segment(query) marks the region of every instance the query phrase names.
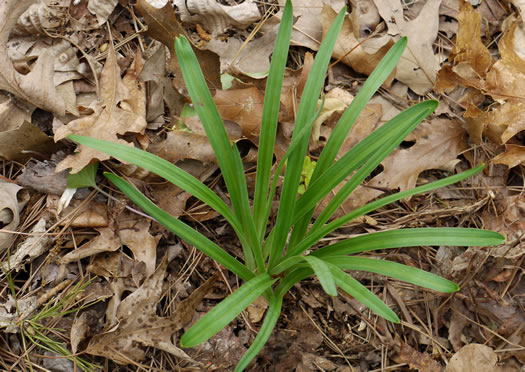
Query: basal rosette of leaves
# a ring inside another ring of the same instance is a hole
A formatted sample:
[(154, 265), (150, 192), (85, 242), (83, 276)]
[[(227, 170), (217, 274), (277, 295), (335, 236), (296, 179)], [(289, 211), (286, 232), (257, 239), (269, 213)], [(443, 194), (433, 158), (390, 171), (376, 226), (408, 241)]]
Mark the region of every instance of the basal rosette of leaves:
[[(413, 228), (377, 232), (351, 238), (317, 249), (316, 245), (321, 239), (352, 220), (393, 202), (455, 183), (480, 172), (483, 166), (402, 192), (384, 197), (358, 208), (339, 218), (330, 219), (340, 205), (352, 192), (411, 131), (437, 107), (438, 101), (426, 101), (409, 108), (378, 129), (336, 161), (337, 154), (358, 115), (372, 96), (393, 70), (407, 44), (407, 38), (400, 39), (390, 50), (371, 75), (339, 121), (320, 156), (303, 193), (298, 195), (312, 125), (316, 117), (316, 108), (332, 52), (347, 9), (341, 10), (319, 49), (300, 102), (291, 143), (286, 154), (275, 168), (272, 164), (280, 103), (280, 95), (287, 57), (292, 26), (292, 6), (289, 0), (285, 7), (272, 59), (266, 88), (259, 144), (255, 192), (252, 206), (250, 202), (242, 161), (236, 146), (232, 146), (190, 44), (183, 36), (176, 39), (175, 50), (189, 94), (216, 155), (230, 199), (231, 207), (203, 183), (169, 162), (144, 151), (127, 146), (75, 135), (68, 136), (73, 141), (150, 170), (198, 198), (223, 216), (232, 226), (242, 247), (244, 257), (237, 259), (200, 233), (159, 208), (125, 180), (109, 172), (104, 175), (148, 214), (175, 234), (227, 268), (246, 282), (192, 326), (181, 338), (182, 347), (193, 347), (209, 339), (229, 323), (259, 296), (264, 296), (269, 304), (264, 321), (256, 338), (235, 369), (242, 371), (264, 346), (279, 318), (285, 293), (296, 283), (315, 274), (327, 295), (337, 296), (337, 287), (364, 304), (377, 314), (393, 322), (399, 322), (398, 316), (378, 297), (344, 270), (357, 270), (373, 272), (437, 291), (449, 293), (459, 290), (456, 284), (441, 277), (410, 266), (356, 255), (372, 250), (437, 245), (470, 246), (489, 246), (503, 243), (504, 237), (498, 233), (477, 229), (455, 228)], [(352, 174), (314, 222), (312, 218), (316, 205), (340, 183)], [(276, 220), (268, 234), (270, 211), (276, 194), (277, 178), (284, 172)]]

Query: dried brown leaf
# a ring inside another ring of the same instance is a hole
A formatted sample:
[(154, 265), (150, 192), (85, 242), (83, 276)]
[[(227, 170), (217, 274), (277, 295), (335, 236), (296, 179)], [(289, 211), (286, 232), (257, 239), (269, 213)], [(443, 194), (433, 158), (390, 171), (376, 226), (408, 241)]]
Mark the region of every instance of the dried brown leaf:
[[(175, 38), (181, 35), (185, 35), (185, 31), (177, 18), (175, 11), (172, 5), (168, 3), (162, 8), (158, 9), (149, 4), (146, 0), (138, 0), (135, 7), (143, 17), (148, 27), (148, 35), (161, 42), (171, 50), (173, 49)], [(196, 55), (206, 80), (211, 88), (221, 87), (219, 68), (220, 64), (218, 56), (214, 53), (207, 50), (200, 50), (194, 46), (193, 49)], [(172, 53), (169, 68), (170, 72), (175, 73), (175, 86), (180, 87), (185, 86), (180, 68), (176, 58), (175, 53)]]
[(399, 339), (400, 345), (399, 358), (401, 362), (407, 363), (411, 369), (416, 369), (422, 372), (441, 372), (443, 367), (437, 361), (433, 360), (430, 354), (424, 352), (420, 352), (416, 350), (406, 343)]
[[(17, 195), (22, 188), (16, 184), (0, 180), (0, 224), (3, 229), (10, 231), (16, 231), (20, 222), (20, 214), (21, 207), (18, 202)], [(0, 232), (0, 251), (2, 251), (10, 246), (16, 236), (15, 234), (6, 232)]]
[(498, 371), (499, 369), (496, 365), (498, 358), (495, 352), (489, 346), (478, 344), (470, 344), (464, 346), (455, 354), (451, 358), (448, 365), (445, 370), (445, 372), (454, 372), (477, 371)]
[(510, 168), (516, 167), (521, 164), (525, 164), (525, 146), (516, 145), (510, 144), (506, 144), (505, 147), (506, 148), (505, 152), (498, 155), (492, 159), (492, 162), (496, 164), (502, 164), (506, 165)]
[(217, 90), (214, 97), (214, 101), (220, 114), (223, 119), (234, 121), (240, 125), (243, 135), (253, 141), (259, 136), (264, 98), (264, 95), (255, 87), (243, 89)]
[[(374, 38), (364, 41), (360, 40), (354, 35), (352, 23), (349, 17), (345, 17), (341, 32), (338, 37), (333, 53), (333, 57), (338, 59), (343, 57), (342, 62), (358, 72), (366, 75), (370, 74), (395, 42), (387, 35), (378, 38)], [(327, 33), (337, 14), (331, 7), (325, 5), (321, 13), (321, 23), (323, 27), (323, 34)], [(392, 74), (385, 83), (386, 87), (390, 85), (393, 79)], [(350, 50), (352, 52), (347, 54)]]
[(9, 36), (19, 17), (27, 8), (35, 2), (34, 0), (24, 0), (20, 1), (6, 0), (0, 1), (0, 19), (4, 20), (0, 28), (0, 89), (7, 91), (36, 106), (59, 115), (65, 115), (65, 109), (64, 103), (57, 94), (53, 78), (54, 74), (55, 48), (49, 48), (43, 51), (34, 64), (31, 71), (25, 75), (21, 74), (15, 70), (8, 54), (7, 47), (7, 43)]
[(433, 88), (436, 81), (436, 76), (439, 69), (439, 64), (438, 57), (434, 55), (433, 44), (437, 37), (439, 25), (439, 9), (441, 0), (432, 0), (426, 1), (416, 18), (409, 21), (405, 20), (404, 9), (405, 5), (400, 1), (374, 0), (381, 16), (387, 23), (390, 35), (408, 36), (408, 45), (396, 67), (395, 78), (404, 83), (415, 92), (420, 95), (424, 95)]
[(119, 223), (118, 221), (119, 230), (118, 234), (122, 244), (127, 246), (133, 253), (134, 259), (145, 263), (147, 278), (154, 273), (156, 261), (156, 250), (160, 235), (155, 237), (149, 233), (150, 225), (149, 221), (131, 214), (132, 213), (124, 213), (119, 216)]
[(94, 229), (99, 232), (99, 235), (80, 247), (68, 253), (57, 261), (61, 264), (64, 264), (104, 252), (110, 252), (118, 250), (122, 245), (119, 238), (111, 228)]
[(480, 32), (481, 18), (479, 13), (474, 10), (470, 2), (465, 0), (459, 0), (460, 10), (458, 17), (459, 26), (456, 38), (456, 44), (453, 48), (451, 55), (449, 56), (449, 60), (453, 60), (454, 66), (466, 61), (478, 75), (480, 77), (485, 77), (493, 62), (490, 53), (481, 40), (481, 30)]
[[(131, 97), (130, 92), (120, 77), (120, 69), (117, 64), (115, 50), (111, 47), (100, 79), (101, 91), (100, 101), (95, 102), (92, 108), (94, 113), (86, 117), (79, 118), (60, 128), (55, 132), (55, 142), (71, 134), (77, 134), (129, 145), (129, 143), (117, 137), (128, 132), (143, 133), (147, 125), (143, 111), (134, 112), (130, 110), (138, 109), (138, 106), (128, 106), (129, 110), (119, 107), (119, 103), (125, 102)], [(80, 171), (94, 159), (107, 160), (109, 156), (85, 146), (79, 145), (77, 154), (69, 156), (57, 165), (57, 172), (72, 167), (71, 173), (76, 173)], [(135, 84), (142, 84), (136, 80)]]
[(159, 317), (156, 313), (157, 304), (163, 293), (163, 283), (168, 262), (166, 255), (156, 270), (138, 289), (123, 300), (118, 306), (116, 315), (120, 323), (116, 329), (94, 336), (87, 347), (86, 352), (95, 355), (104, 356), (120, 364), (126, 364), (142, 360), (145, 355), (144, 347), (151, 346), (168, 352), (183, 360), (193, 360), (172, 342), (172, 334), (180, 329), (190, 320), (195, 307), (210, 289), (215, 279), (207, 281), (200, 289), (196, 291), (187, 299), (178, 305), (176, 312), (172, 317)]

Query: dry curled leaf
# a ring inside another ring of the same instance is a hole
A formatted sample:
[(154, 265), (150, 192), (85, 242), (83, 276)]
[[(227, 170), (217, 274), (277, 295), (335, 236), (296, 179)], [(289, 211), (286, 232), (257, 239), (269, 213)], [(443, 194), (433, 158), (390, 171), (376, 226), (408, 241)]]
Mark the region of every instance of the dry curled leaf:
[(521, 164), (525, 164), (525, 146), (516, 145), (510, 144), (505, 144), (505, 152), (498, 155), (492, 159), (492, 163), (498, 164), (502, 164), (506, 165), (510, 168), (516, 167)]
[(30, 262), (35, 258), (43, 254), (48, 251), (53, 241), (52, 237), (46, 234), (46, 218), (41, 218), (31, 230), (31, 234), (35, 234), (27, 238), (22, 244), (18, 245), (17, 249), (9, 255), (9, 262), (4, 262), (0, 265), (4, 271), (12, 270), (19, 271), (22, 266), (26, 261)]
[(261, 17), (259, 11), (257, 4), (252, 0), (247, 0), (240, 4), (227, 6), (221, 4), (215, 0), (175, 0), (174, 3), (179, 9), (181, 21), (185, 24), (199, 24), (208, 32), (213, 36), (221, 34), (231, 28), (244, 29), (254, 23)]
[(31, 70), (28, 74), (23, 75), (15, 70), (7, 52), (7, 43), (9, 36), (19, 17), (28, 8), (36, 2), (33, 0), (23, 0), (19, 1), (7, 0), (0, 0), (0, 19), (4, 20), (0, 28), (0, 89), (7, 91), (24, 100), (36, 106), (59, 115), (65, 115), (65, 106), (63, 101), (59, 97), (56, 90), (54, 82), (54, 72), (55, 52), (54, 48), (49, 48), (41, 53)]
[[(21, 207), (18, 202), (17, 195), (22, 188), (16, 184), (2, 181), (0, 179), (0, 225), (4, 230), (11, 231), (16, 231), (17, 228), (20, 221), (20, 214)], [(15, 234), (7, 232), (0, 232), (0, 251), (2, 251), (10, 246), (16, 236)]]
[[(128, 145), (132, 145), (116, 136), (129, 132), (143, 133), (147, 125), (142, 105), (145, 105), (145, 101), (135, 105), (126, 104), (132, 97), (130, 90), (123, 82), (120, 76), (120, 69), (117, 63), (114, 49), (110, 48), (106, 62), (100, 78), (101, 92), (100, 100), (95, 102), (92, 108), (94, 112), (88, 116), (79, 118), (60, 128), (55, 132), (55, 142), (71, 134), (82, 135)], [(69, 156), (57, 165), (57, 172), (70, 168), (72, 173), (77, 173), (90, 163), (93, 159), (106, 160), (111, 157), (86, 146), (79, 145), (77, 154)], [(135, 69), (131, 69), (129, 73), (136, 75)], [(136, 84), (143, 84), (136, 80)], [(132, 111), (137, 108), (138, 112)], [(140, 87), (136, 89), (140, 92)], [(128, 85), (132, 84), (128, 81)]]
[[(367, 75), (371, 73), (387, 52), (394, 43), (390, 36), (386, 35), (376, 38), (362, 40), (354, 35), (353, 26), (349, 17), (345, 17), (341, 31), (339, 35), (333, 51), (333, 57), (337, 59), (342, 58), (342, 62), (358, 72)], [(321, 15), (321, 22), (323, 29), (323, 34), (326, 34), (336, 18), (337, 14), (331, 7), (325, 5), (322, 10)], [(392, 74), (385, 83), (388, 87), (393, 79)]]

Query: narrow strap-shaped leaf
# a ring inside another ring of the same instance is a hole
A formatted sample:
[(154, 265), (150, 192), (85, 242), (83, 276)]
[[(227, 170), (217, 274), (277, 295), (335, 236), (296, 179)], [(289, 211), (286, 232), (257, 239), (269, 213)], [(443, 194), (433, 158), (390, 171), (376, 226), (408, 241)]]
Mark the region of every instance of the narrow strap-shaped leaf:
[[(309, 126), (305, 126), (292, 140), (285, 154), (281, 159), (275, 170), (274, 175), (271, 186), (266, 207), (266, 211), (264, 221), (268, 221), (272, 206), (273, 199), (276, 191), (277, 186), (277, 182), (287, 160), (291, 154), (295, 152), (299, 148), (299, 144), (303, 141), (303, 137), (307, 137), (309, 133)], [(320, 114), (324, 106), (325, 98), (323, 95), (321, 104), (318, 110), (315, 115), (311, 119), (312, 124), (317, 118)], [(275, 231), (275, 227), (272, 231), (272, 235)]]
[(323, 289), (328, 295), (333, 296), (337, 296), (337, 291), (334, 279), (328, 266), (324, 261), (313, 256), (301, 256), (310, 266), (319, 280)]
[[(281, 90), (288, 53), (293, 20), (293, 15), (291, 1), (287, 0), (281, 21), (272, 57), (264, 99), (258, 152), (253, 214), (258, 231), (262, 231), (266, 228), (265, 208), (269, 191), (270, 179), (279, 111)], [(262, 236), (263, 232), (258, 234)]]
[(393, 121), (399, 121), (399, 128), (386, 135), (387, 139), (382, 146), (372, 154), (370, 158), (336, 194), (317, 218), (312, 228), (314, 229), (328, 221), (333, 214), (347, 198), (359, 185), (403, 140), (419, 124), (432, 112), (433, 112), (438, 105), (438, 101), (426, 101), (411, 107), (394, 118)]
[(188, 41), (183, 35), (175, 39), (175, 49), (183, 77), (197, 113), (202, 123), (224, 177), (225, 181), (236, 216), (241, 223), (252, 253), (247, 252), (247, 263), (252, 269), (254, 265), (252, 258), (253, 253), (257, 248), (255, 244), (257, 236), (248, 198), (246, 182), (239, 153), (233, 149), (221, 118), (208, 88), (197, 59)]
[(316, 229), (312, 229), (309, 233), (303, 240), (290, 250), (287, 256), (292, 256), (300, 254), (308, 249), (317, 242), (328, 234), (352, 220), (358, 217), (396, 201), (418, 194), (430, 191), (453, 184), (481, 172), (485, 165), (481, 165), (477, 167), (461, 173), (408, 190), (384, 197), (378, 200), (369, 203), (361, 207), (357, 208), (351, 212), (331, 222)]
[[(271, 248), (268, 266), (270, 268), (276, 265), (280, 259), (286, 242), (286, 238), (291, 225), (295, 203), (305, 155), (309, 141), (309, 135), (299, 145), (299, 149), (290, 155), (286, 169), (284, 182), (281, 194), (281, 199), (276, 221), (276, 229)], [(334, 21), (324, 40), (320, 47), (305, 86), (299, 107), (292, 139), (300, 133), (304, 126), (309, 126), (308, 134), (310, 132), (312, 123), (311, 119), (314, 115), (316, 108), (316, 104), (319, 97), (330, 58), (346, 12), (346, 7), (344, 7)]]
[(392, 322), (399, 323), (399, 317), (378, 297), (355, 279), (344, 272), (336, 266), (330, 264), (331, 271), (337, 285), (347, 293), (365, 305), (378, 315)]
[(254, 277), (254, 274), (238, 261), (214, 243), (204, 236), (181, 221), (180, 221), (158, 207), (147, 198), (138, 190), (120, 177), (107, 172), (103, 174), (136, 204), (157, 221), (181, 238), (201, 251), (208, 256), (221, 264), (240, 277), (245, 280), (249, 280)]
[(351, 270), (371, 272), (390, 277), (426, 288), (445, 293), (452, 293), (459, 290), (458, 285), (446, 279), (439, 276), (414, 267), (394, 262), (363, 257), (333, 256), (326, 258), (326, 261), (344, 270)]
[(242, 232), (241, 225), (228, 206), (225, 202), (203, 183), (193, 176), (169, 162), (159, 157), (145, 151), (130, 146), (78, 135), (69, 135), (68, 138), (76, 142), (112, 156), (116, 158), (136, 165), (146, 169), (156, 174), (191, 194), (208, 205), (224, 217), (232, 226), (236, 232)]
[(332, 256), (338, 256), (358, 253), (375, 250), (405, 247), (428, 246), (446, 245), (447, 246), (489, 246), (503, 244), (505, 239), (501, 234), (491, 231), (479, 229), (459, 228), (446, 228), (411, 228), (376, 232), (347, 239), (312, 252), (311, 255), (321, 258)]
[[(391, 73), (395, 67), (407, 45), (407, 38), (403, 37), (392, 47), (376, 67), (357, 94), (338, 122), (322, 151), (310, 180), (312, 184), (318, 179), (326, 179), (320, 175), (331, 167), (342, 145), (355, 121), (370, 99)], [(315, 208), (311, 208), (295, 225), (290, 241), (290, 246), (294, 246), (297, 242), (306, 232), (310, 220)]]
[(217, 333), (229, 323), (242, 311), (267, 289), (271, 287), (276, 280), (271, 278), (266, 272), (255, 277), (243, 285), (216, 306), (205, 315), (184, 334), (180, 341), (182, 347), (193, 347), (207, 340)]
[(263, 323), (257, 335), (252, 344), (236, 366), (235, 371), (237, 372), (243, 371), (262, 349), (269, 338), (279, 318), (281, 311), (283, 299), (282, 297), (272, 296), (270, 298), (268, 310)]

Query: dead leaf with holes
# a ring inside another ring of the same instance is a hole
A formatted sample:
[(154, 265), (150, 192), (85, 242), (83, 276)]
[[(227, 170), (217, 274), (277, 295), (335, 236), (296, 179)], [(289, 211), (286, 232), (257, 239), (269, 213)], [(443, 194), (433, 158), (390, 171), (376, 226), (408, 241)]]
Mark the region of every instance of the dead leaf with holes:
[(209, 280), (196, 290), (186, 299), (178, 304), (174, 314), (169, 317), (159, 317), (156, 313), (157, 305), (163, 294), (163, 284), (168, 263), (166, 255), (153, 274), (139, 288), (124, 299), (118, 306), (116, 316), (119, 321), (117, 328), (95, 336), (91, 340), (85, 352), (92, 354), (109, 358), (119, 364), (127, 364), (143, 360), (145, 356), (145, 347), (151, 346), (170, 353), (183, 360), (192, 361), (192, 359), (172, 342), (172, 334), (180, 329), (190, 321), (196, 307), (212, 287), (216, 277)]
[(395, 37), (404, 36), (408, 36), (408, 42), (407, 47), (396, 67), (395, 78), (404, 83), (415, 92), (420, 95), (424, 95), (430, 91), (434, 86), (439, 68), (439, 62), (438, 58), (434, 53), (433, 44), (437, 37), (439, 26), (439, 9), (441, 0), (431, 0), (427, 1), (416, 18), (407, 22), (404, 17), (404, 4), (400, 1), (374, 0), (380, 14), (385, 21), (388, 27), (388, 34)]
[(149, 233), (151, 223), (150, 221), (126, 211), (121, 214), (118, 219), (118, 225), (119, 229), (118, 234), (122, 244), (127, 246), (133, 253), (135, 260), (145, 263), (146, 273), (146, 277), (152, 275), (155, 269), (156, 259), (156, 248), (161, 235), (154, 236)]
[(0, 18), (4, 21), (0, 28), (0, 89), (7, 91), (35, 106), (59, 115), (65, 115), (65, 106), (63, 101), (59, 96), (55, 87), (54, 80), (54, 64), (56, 51), (52, 48), (49, 48), (40, 55), (29, 73), (24, 75), (16, 71), (9, 57), (7, 49), (7, 44), (9, 36), (17, 21), (21, 14), (31, 5), (36, 2), (33, 0), (23, 0), (19, 1), (7, 0), (2, 0), (0, 3)]
[[(55, 132), (55, 142), (60, 140), (71, 134), (76, 134), (128, 145), (129, 143), (116, 137), (129, 132), (143, 133), (147, 125), (144, 114), (141, 107), (130, 105), (127, 100), (132, 100), (131, 92), (121, 79), (114, 49), (110, 48), (106, 62), (100, 78), (101, 94), (100, 100), (95, 102), (92, 107), (94, 112), (88, 116), (79, 118), (60, 128)], [(90, 163), (93, 159), (106, 160), (111, 157), (86, 146), (80, 145), (77, 149), (77, 154), (68, 156), (57, 165), (57, 173), (70, 167), (72, 173), (77, 173)], [(136, 75), (136, 69), (130, 69), (129, 74)], [(138, 112), (132, 111), (137, 109)]]
[[(2, 181), (0, 179), (0, 225), (2, 229), (9, 231), (16, 231), (20, 222), (20, 215), (19, 215), (21, 208), (18, 201), (17, 194), (22, 188), (16, 184)], [(2, 251), (10, 246), (16, 236), (14, 233), (4, 232), (0, 232), (0, 251)]]
[[(335, 45), (332, 56), (337, 59), (342, 58), (341, 62), (349, 66), (355, 71), (366, 75), (370, 74), (388, 51), (394, 42), (390, 36), (386, 35), (376, 38), (364, 39), (354, 34), (354, 28), (349, 17), (345, 17), (342, 28)], [(323, 29), (323, 34), (326, 34), (336, 18), (337, 14), (331, 7), (325, 5), (322, 10), (321, 15), (321, 22)], [(385, 83), (386, 87), (390, 85), (393, 79), (392, 74)]]

